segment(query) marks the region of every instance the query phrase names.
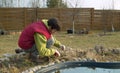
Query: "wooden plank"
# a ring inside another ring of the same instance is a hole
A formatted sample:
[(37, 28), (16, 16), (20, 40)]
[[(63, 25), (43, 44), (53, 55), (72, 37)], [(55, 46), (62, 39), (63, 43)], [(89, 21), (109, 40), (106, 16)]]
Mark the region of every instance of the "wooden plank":
[[(75, 13), (75, 23), (77, 26), (77, 28), (86, 27), (90, 27), (90, 26), (94, 28), (95, 29), (101, 29), (103, 28), (103, 24), (102, 19), (105, 18), (107, 19), (103, 21), (107, 21), (106, 22), (109, 30), (111, 27), (110, 23), (113, 21), (114, 25), (115, 28), (120, 29), (120, 10), (116, 10), (112, 11), (112, 14), (114, 14), (114, 16), (115, 17), (111, 18), (112, 15), (111, 14), (110, 16), (111, 12), (110, 10), (95, 10), (92, 8), (58, 8), (60, 9), (56, 8), (38, 8), (37, 11), (38, 12), (37, 17), (40, 19), (48, 18), (47, 19), (51, 17), (55, 17), (59, 19), (62, 24), (61, 26), (63, 27), (62, 29), (64, 30), (69, 28), (72, 27), (73, 16)], [(27, 25), (35, 20), (36, 20), (36, 8), (0, 8), (0, 23), (6, 24), (4, 25), (8, 28), (6, 29), (16, 29), (17, 27), (12, 28), (10, 25), (15, 25), (19, 27), (19, 28), (23, 28), (23, 23), (25, 26), (25, 24)], [(18, 25), (17, 24), (17, 23), (22, 23)], [(109, 16), (104, 16), (106, 14)], [(23, 11), (26, 9), (26, 12)]]

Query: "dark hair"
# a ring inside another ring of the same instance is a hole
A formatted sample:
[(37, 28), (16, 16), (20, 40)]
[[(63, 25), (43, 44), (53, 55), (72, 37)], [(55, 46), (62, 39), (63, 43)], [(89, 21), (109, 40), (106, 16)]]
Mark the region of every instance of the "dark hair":
[(53, 29), (57, 29), (55, 30), (60, 31), (60, 25), (59, 27), (58, 22), (56, 18), (50, 18), (48, 21), (48, 26), (52, 27), (50, 28)]

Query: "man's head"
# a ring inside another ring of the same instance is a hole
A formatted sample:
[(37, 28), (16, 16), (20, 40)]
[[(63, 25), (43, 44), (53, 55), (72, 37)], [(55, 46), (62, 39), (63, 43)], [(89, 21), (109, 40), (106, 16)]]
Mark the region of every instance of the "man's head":
[(60, 25), (59, 27), (57, 19), (54, 18), (50, 18), (48, 21), (48, 25), (50, 28), (49, 29), (51, 33), (54, 33), (56, 31), (60, 31)]

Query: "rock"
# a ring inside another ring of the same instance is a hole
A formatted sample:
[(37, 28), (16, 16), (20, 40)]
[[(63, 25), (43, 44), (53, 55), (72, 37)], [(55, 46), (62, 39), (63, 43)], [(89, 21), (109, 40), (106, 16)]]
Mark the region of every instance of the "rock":
[(96, 45), (94, 49), (95, 50), (97, 54), (103, 55), (107, 52), (107, 48), (106, 50), (103, 46), (99, 45)]
[(22, 73), (29, 73), (29, 70), (25, 70), (27, 71), (23, 71)]
[(5, 53), (7, 54), (3, 54), (3, 57), (8, 57), (9, 58), (15, 56), (13, 54)]
[(92, 62), (97, 62), (97, 59), (93, 59)]
[(54, 65), (56, 63), (49, 63), (48, 66)]
[(37, 67), (35, 67), (30, 70), (33, 70), (35, 72), (37, 69), (38, 71)]
[(56, 71), (54, 72), (56, 73), (62, 73), (58, 70)]
[(66, 62), (63, 58), (61, 61), (62, 62)]
[(41, 66), (41, 68), (45, 68), (49, 66), (48, 65), (45, 65)]
[(0, 58), (0, 61), (4, 62), (5, 61), (9, 61), (11, 60), (7, 57), (3, 57), (5, 58)]
[(80, 61), (85, 62), (88, 60), (85, 58), (84, 58)]
[(80, 61), (76, 58), (73, 58), (73, 61)]
[(58, 58), (57, 60), (56, 58), (55, 63), (60, 63), (61, 62)]
[(112, 49), (111, 52), (115, 54), (120, 54), (120, 49)]
[(86, 51), (79, 51), (77, 54), (78, 57), (85, 57), (87, 53)]
[(77, 59), (80, 61), (83, 59), (79, 58)]
[(37, 66), (39, 70), (40, 68), (41, 70), (41, 66)]
[(97, 60), (95, 59), (90, 58), (86, 58), (87, 62), (97, 62)]
[(33, 73), (35, 72), (31, 70), (27, 73)]

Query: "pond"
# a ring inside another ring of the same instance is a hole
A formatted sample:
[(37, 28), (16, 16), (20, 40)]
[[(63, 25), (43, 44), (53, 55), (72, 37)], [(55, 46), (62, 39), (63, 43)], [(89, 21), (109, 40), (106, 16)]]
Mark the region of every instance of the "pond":
[(80, 67), (76, 68), (72, 68), (60, 70), (52, 72), (50, 73), (120, 73), (120, 69), (111, 69), (97, 68), (93, 69), (91, 68), (83, 67)]
[(66, 63), (61, 63), (46, 67), (47, 68), (43, 68), (35, 72), (36, 73), (120, 73), (120, 62), (64, 62)]

